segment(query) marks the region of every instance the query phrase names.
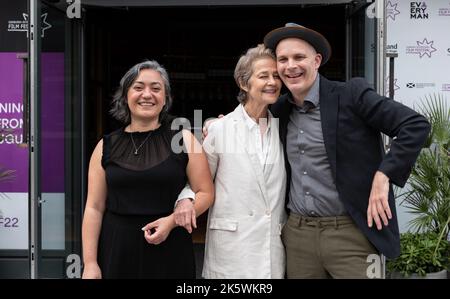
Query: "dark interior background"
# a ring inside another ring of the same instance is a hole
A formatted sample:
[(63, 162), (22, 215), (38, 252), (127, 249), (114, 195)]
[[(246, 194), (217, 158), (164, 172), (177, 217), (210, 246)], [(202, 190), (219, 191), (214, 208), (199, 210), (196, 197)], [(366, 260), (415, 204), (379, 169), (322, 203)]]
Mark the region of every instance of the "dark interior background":
[(203, 119), (232, 111), (238, 103), (236, 97), (238, 90), (233, 78), (233, 71), (239, 57), (247, 49), (260, 43), (267, 32), (288, 22), (294, 22), (314, 29), (322, 33), (331, 43), (333, 50), (332, 59), (321, 69), (321, 73), (332, 79), (345, 80), (345, 7), (341, 5), (320, 6), (308, 7), (295, 6), (273, 7), (198, 7), (154, 8), (87, 8), (86, 26), (87, 68), (88, 76), (87, 87), (89, 118), (92, 138), (96, 139), (120, 126), (108, 114), (112, 94), (118, 86), (121, 78), (131, 66), (146, 59), (155, 59), (168, 70), (171, 82), (174, 101), (171, 114), (192, 119), (195, 108), (202, 110)]

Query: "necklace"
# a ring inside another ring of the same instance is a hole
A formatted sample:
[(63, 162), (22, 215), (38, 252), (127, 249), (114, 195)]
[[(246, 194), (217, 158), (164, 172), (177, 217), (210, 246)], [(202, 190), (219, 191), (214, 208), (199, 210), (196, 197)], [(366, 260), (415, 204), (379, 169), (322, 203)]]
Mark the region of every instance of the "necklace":
[(137, 156), (138, 154), (139, 149), (144, 145), (149, 138), (152, 132), (151, 130), (147, 135), (143, 142), (142, 142), (137, 148), (133, 137), (133, 133), (131, 131), (130, 135), (131, 139), (134, 149), (134, 155)]

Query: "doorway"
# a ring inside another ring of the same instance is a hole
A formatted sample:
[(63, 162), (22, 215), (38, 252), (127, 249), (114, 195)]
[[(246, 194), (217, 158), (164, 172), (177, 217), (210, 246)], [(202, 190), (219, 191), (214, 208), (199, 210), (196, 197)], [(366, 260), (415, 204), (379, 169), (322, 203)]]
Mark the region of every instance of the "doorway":
[[(129, 8), (93, 7), (87, 9), (86, 19), (87, 101), (86, 109), (88, 146), (87, 153), (91, 152), (102, 135), (111, 132), (121, 125), (108, 115), (112, 96), (123, 74), (133, 65), (147, 59), (155, 59), (168, 69), (171, 82), (174, 101), (171, 113), (176, 116), (185, 117), (193, 124), (194, 110), (201, 110), (203, 119), (231, 112), (238, 104), (236, 97), (239, 91), (233, 78), (234, 69), (239, 57), (247, 48), (255, 46), (262, 41), (265, 34), (274, 28), (282, 26), (287, 22), (295, 22), (317, 30), (325, 35), (329, 40), (333, 49), (332, 59), (321, 70), (322, 74), (333, 80), (345, 80), (345, 36), (346, 30), (345, 5), (318, 5), (310, 7), (292, 6), (268, 7), (133, 7)], [(195, 243), (203, 244), (206, 228), (206, 213), (199, 218), (199, 227), (193, 235)]]
[(333, 49), (332, 59), (321, 69), (321, 73), (331, 79), (345, 80), (345, 5), (317, 5), (304, 8), (300, 6), (258, 7), (131, 7), (127, 8), (91, 7), (87, 9), (86, 17), (87, 105), (89, 135), (93, 138), (90, 146), (94, 146), (101, 135), (116, 129), (118, 125), (108, 114), (111, 98), (123, 74), (133, 65), (147, 59), (155, 59), (168, 69), (172, 87), (174, 103), (170, 113), (192, 119), (194, 109), (200, 109), (204, 119), (232, 111), (238, 103), (236, 99), (238, 90), (233, 78), (233, 71), (239, 57), (248, 48), (261, 43), (264, 35), (272, 29), (282, 26), (287, 22), (296, 22), (321, 32), (329, 39)]
[[(364, 28), (368, 21), (363, 8), (371, 3), (364, 1), (326, 1), (333, 4), (297, 4), (311, 1), (242, 1), (248, 5), (205, 6), (201, 0), (180, 2), (190, 6), (161, 6), (165, 4), (179, 1), (152, 1), (153, 7), (112, 7), (107, 4), (116, 1), (83, 1), (83, 14), (81, 19), (67, 19), (65, 13), (64, 1), (41, 1), (37, 7), (29, 7), (30, 19), (37, 26), (42, 19), (52, 25), (51, 29), (43, 22), (39, 31), (46, 29), (45, 37), (29, 41), (30, 70), (31, 78), (24, 80), (33, 96), (29, 97), (29, 116), (24, 117), (25, 122), (31, 121), (34, 125), (28, 132), (38, 140), (30, 154), (29, 213), (25, 220), (30, 223), (29, 235), (33, 237), (22, 251), (1, 251), (0, 263), (11, 265), (5, 268), (4, 277), (11, 277), (12, 270), (21, 262), (20, 277), (79, 277), (79, 271), (67, 272), (79, 263), (81, 248), (80, 232), (83, 204), (86, 198), (87, 167), (92, 150), (101, 137), (121, 126), (108, 115), (111, 98), (123, 74), (133, 65), (146, 59), (155, 59), (168, 69), (171, 80), (174, 102), (171, 114), (188, 118), (193, 123), (194, 110), (201, 110), (203, 119), (232, 111), (237, 104), (236, 97), (238, 91), (233, 78), (233, 70), (240, 55), (248, 48), (259, 44), (267, 32), (288, 22), (295, 22), (314, 29), (324, 34), (330, 42), (333, 49), (331, 60), (321, 69), (321, 73), (332, 80), (345, 80), (350, 73), (364, 75), (367, 67), (375, 67), (373, 47), (363, 38), (372, 36), (376, 27)], [(49, 110), (55, 106), (64, 118), (58, 119), (58, 127), (47, 127), (46, 122), (54, 113)], [(200, 228), (194, 238), (201, 245), (203, 241), (206, 215), (199, 220)], [(51, 103), (51, 84), (59, 83), (57, 107)], [(64, 44), (55, 54), (49, 35), (55, 34), (59, 44)], [(58, 164), (48, 148), (57, 142)], [(49, 60), (47, 52), (58, 56), (58, 67), (53, 67), (53, 57)], [(60, 169), (49, 176), (42, 176), (51, 166)], [(57, 219), (62, 225), (49, 225), (51, 219)], [(102, 3), (107, 6), (88, 6), (88, 2)], [(51, 209), (52, 200), (61, 204)], [(280, 3), (275, 5), (256, 5), (269, 2)], [(129, 5), (140, 1), (127, 1)], [(58, 234), (53, 233), (55, 228), (59, 229)], [(349, 23), (355, 25), (350, 31)], [(349, 16), (350, 7), (354, 12)]]

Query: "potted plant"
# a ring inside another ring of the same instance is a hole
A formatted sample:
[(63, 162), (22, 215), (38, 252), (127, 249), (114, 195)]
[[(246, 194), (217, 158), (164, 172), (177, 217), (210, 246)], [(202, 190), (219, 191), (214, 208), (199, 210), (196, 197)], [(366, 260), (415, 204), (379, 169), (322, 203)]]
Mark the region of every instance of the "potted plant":
[(410, 210), (416, 217), (411, 222), (411, 228), (420, 231), (434, 231), (447, 236), (450, 229), (450, 109), (445, 99), (440, 95), (427, 98), (421, 109), (424, 115), (429, 119), (431, 126), (431, 131), (424, 148), (420, 154), (410, 176), (409, 180), (410, 190), (405, 193), (405, 197), (403, 201)]
[(411, 231), (416, 234), (409, 233), (401, 235), (401, 254), (399, 258), (388, 262), (387, 267), (392, 270), (398, 271), (406, 275), (414, 273), (424, 276), (430, 271), (446, 269), (450, 256), (448, 249), (448, 237), (450, 230), (450, 109), (445, 98), (440, 94), (427, 97), (420, 108), (421, 112), (430, 121), (431, 129), (427, 142), (419, 155), (408, 182), (407, 191), (399, 195), (404, 197), (402, 204), (415, 216), (409, 223)]
[(401, 235), (401, 254), (396, 260), (390, 260), (387, 264), (387, 269), (391, 278), (439, 278), (443, 279), (447, 278), (447, 271), (450, 261), (449, 257), (450, 251), (450, 243), (440, 238), (438, 234), (434, 232), (420, 233), (413, 233), (409, 232)]

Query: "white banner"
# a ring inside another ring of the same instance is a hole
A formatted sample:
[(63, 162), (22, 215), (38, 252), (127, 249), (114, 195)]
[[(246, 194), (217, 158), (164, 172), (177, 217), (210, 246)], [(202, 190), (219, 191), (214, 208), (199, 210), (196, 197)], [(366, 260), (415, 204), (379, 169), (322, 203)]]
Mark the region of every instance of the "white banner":
[(0, 196), (0, 249), (16, 250), (17, 249), (28, 249), (28, 193), (2, 193)]
[(450, 0), (415, 1), (393, 0), (387, 0), (387, 51), (397, 53), (399, 57), (395, 58), (394, 77), (395, 100), (403, 103), (414, 108), (425, 96), (437, 93), (442, 93), (449, 99), (450, 93)]
[[(430, 95), (442, 93), (450, 102), (450, 0), (409, 1), (401, 0), (387, 0), (387, 52), (397, 53), (399, 57), (395, 58), (394, 72), (394, 99), (417, 110), (420, 102)], [(408, 231), (408, 222), (415, 216), (399, 205), (401, 198), (397, 202), (397, 207), (400, 232)], [(387, 65), (389, 71), (389, 59)], [(387, 85), (386, 91), (390, 90)]]

